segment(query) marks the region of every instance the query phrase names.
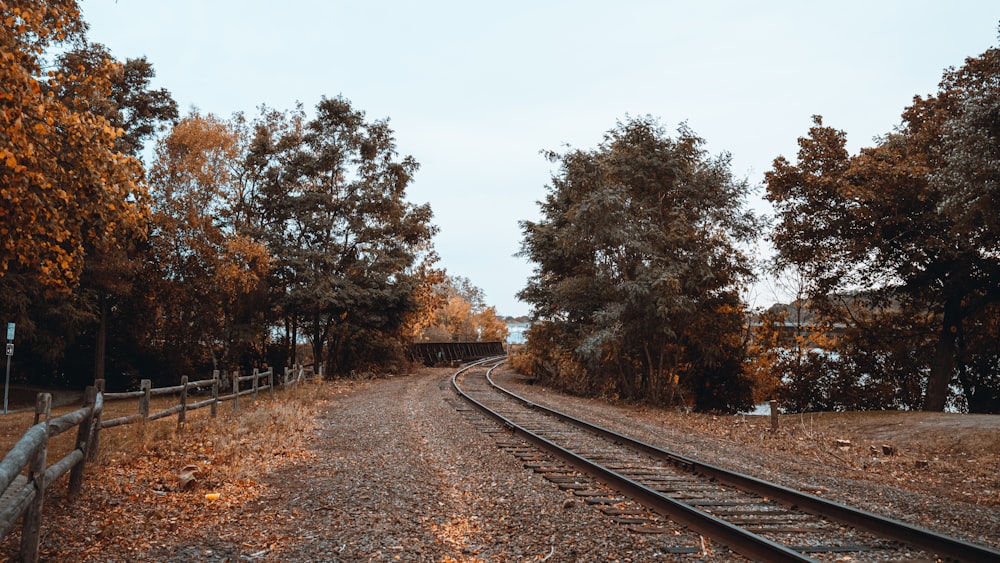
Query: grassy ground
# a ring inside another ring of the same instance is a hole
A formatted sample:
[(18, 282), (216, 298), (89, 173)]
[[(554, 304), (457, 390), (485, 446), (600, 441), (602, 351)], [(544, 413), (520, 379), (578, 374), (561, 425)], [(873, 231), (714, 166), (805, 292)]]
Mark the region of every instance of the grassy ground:
[[(326, 397), (340, 389), (340, 383), (304, 383), (274, 392), (274, 397), (263, 391), (255, 403), (250, 396), (240, 397), (239, 412), (234, 412), (232, 400), (218, 405), (218, 417), (212, 418), (208, 407), (187, 413), (185, 425), (179, 427), (176, 416), (101, 430), (98, 459), (86, 468), (83, 499), (66, 499), (66, 477), (54, 482), (46, 496), (42, 560), (62, 560), (100, 549), (108, 542), (139, 552), (149, 547), (143, 543), (156, 539), (148, 530), (169, 527), (172, 522), (185, 521), (190, 529), (198, 530), (197, 523), (217, 521), (220, 509), (248, 502), (261, 492), (256, 478), (309, 456), (305, 446)], [(12, 413), (0, 419), (0, 447), (9, 448), (32, 422), (33, 412)], [(108, 419), (138, 412), (138, 399), (106, 403), (103, 418)], [(75, 430), (58, 437), (50, 446), (48, 462), (49, 466), (74, 446)], [(0, 545), (0, 560), (16, 552), (20, 539), (20, 525)], [(177, 397), (155, 397), (150, 407), (151, 414), (177, 404)], [(80, 406), (54, 408), (53, 417)], [(189, 397), (189, 404), (205, 397)]]

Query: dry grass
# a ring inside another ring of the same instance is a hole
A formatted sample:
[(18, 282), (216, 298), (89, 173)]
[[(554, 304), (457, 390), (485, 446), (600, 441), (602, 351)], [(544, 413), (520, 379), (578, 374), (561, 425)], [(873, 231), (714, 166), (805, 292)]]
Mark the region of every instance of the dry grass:
[[(101, 430), (97, 465), (117, 464), (157, 452), (161, 454), (172, 450), (181, 456), (212, 465), (213, 477), (218, 480), (241, 479), (255, 472), (262, 462), (300, 446), (298, 439), (303, 436), (317, 414), (318, 405), (332, 384), (305, 383), (294, 387), (276, 390), (273, 399), (268, 392), (260, 392), (255, 403), (250, 396), (240, 397), (239, 411), (234, 413), (232, 400), (218, 404), (217, 418), (211, 418), (209, 406), (186, 412), (184, 425), (179, 427), (177, 414), (153, 421), (145, 421)], [(0, 447), (6, 453), (33, 423), (33, 411), (9, 412), (0, 418)], [(77, 432), (74, 428), (50, 440), (48, 458), (50, 464), (70, 452), (75, 444)], [(102, 416), (104, 420), (138, 413), (138, 399), (107, 401)], [(150, 413), (156, 413), (178, 404), (178, 396), (159, 396), (151, 399)], [(53, 418), (80, 408), (79, 403), (51, 409)], [(206, 397), (189, 397), (189, 405)]]
[(707, 433), (763, 451), (773, 451), (842, 472), (846, 476), (880, 482), (995, 508), (1000, 506), (1000, 416), (918, 412), (871, 412), (817, 413), (782, 415), (778, 432), (771, 431), (769, 416), (720, 417), (711, 415), (662, 413), (657, 417), (661, 423)]
[[(46, 499), (42, 560), (104, 560), (101, 554), (112, 545), (122, 553), (143, 553), (162, 539), (150, 530), (173, 534), (182, 541), (196, 543), (210, 528), (221, 526), (228, 530), (244, 530), (238, 520), (242, 509), (257, 500), (268, 488), (259, 479), (265, 474), (290, 471), (298, 464), (310, 462), (315, 458), (309, 446), (326, 400), (340, 389), (340, 383), (302, 383), (294, 387), (261, 393), (255, 403), (250, 396), (240, 397), (239, 411), (234, 413), (232, 401), (218, 404), (218, 416), (212, 419), (209, 406), (187, 413), (185, 425), (178, 427), (177, 416), (104, 429), (100, 435), (98, 459), (86, 467), (82, 496), (74, 501), (66, 498), (65, 480), (55, 483)], [(105, 419), (138, 412), (138, 400), (105, 405)], [(16, 530), (0, 544), (0, 560), (17, 550), (20, 531)], [(27, 427), (21, 417), (4, 419), (9, 434), (20, 433)], [(157, 397), (149, 411), (157, 412), (176, 404), (177, 397)], [(271, 535), (260, 540), (265, 546), (277, 540)]]
[[(232, 401), (218, 404), (218, 416), (211, 419), (209, 407), (187, 412), (184, 426), (178, 426), (176, 414), (159, 420), (106, 429), (102, 431), (98, 460), (99, 464), (113, 463), (151, 452), (163, 453), (169, 451), (185, 453), (196, 460), (209, 461), (213, 467), (213, 477), (219, 480), (242, 479), (258, 471), (261, 463), (299, 447), (299, 440), (306, 434), (317, 414), (319, 404), (325, 394), (326, 384), (307, 383), (276, 391), (273, 398), (266, 392), (260, 393), (255, 403), (249, 396), (240, 397), (239, 412), (234, 412)], [(104, 419), (137, 412), (137, 405), (125, 410), (117, 403), (106, 405)], [(151, 402), (150, 413), (176, 405), (176, 397), (161, 397)]]

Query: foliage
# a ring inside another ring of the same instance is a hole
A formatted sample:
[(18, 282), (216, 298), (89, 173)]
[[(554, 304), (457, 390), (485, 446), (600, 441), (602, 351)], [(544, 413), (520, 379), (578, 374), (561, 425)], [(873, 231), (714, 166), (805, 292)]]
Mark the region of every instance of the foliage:
[(923, 329), (918, 325), (924, 320), (919, 316), (908, 316), (901, 312), (892, 320), (881, 311), (867, 311), (857, 307), (853, 312), (854, 323), (847, 325), (831, 326), (815, 315), (803, 323), (793, 323), (794, 335), (769, 345), (768, 354), (774, 357), (773, 372), (780, 381), (776, 394), (781, 398), (783, 410), (795, 412), (823, 410), (880, 410), (889, 409), (910, 410), (918, 408), (922, 402), (922, 366), (926, 364), (928, 346), (912, 348), (912, 342), (897, 338), (899, 327), (907, 326), (911, 332), (918, 333)]
[(52, 2), (6, 2), (0, 5), (0, 83), (5, 84), (0, 99), (0, 198), (0, 269), (3, 275), (22, 275), (55, 292), (69, 293), (80, 280), (87, 246), (116, 246), (122, 233), (139, 231), (145, 212), (145, 199), (141, 182), (142, 172), (139, 162), (117, 150), (116, 141), (123, 133), (92, 107), (90, 100), (108, 97), (117, 65), (111, 60), (103, 60), (93, 68), (57, 68), (46, 71), (47, 63), (41, 56), (50, 48), (81, 42), (85, 28), (74, 1), (63, 0)]
[(406, 341), (420, 341), (435, 322), (436, 313), (445, 303), (445, 296), (437, 290), (447, 280), (445, 270), (434, 267), (439, 257), (429, 246), (422, 254), (422, 259), (413, 272), (416, 285), (411, 296), (413, 308), (405, 314), (402, 327), (402, 333)]
[(759, 315), (757, 323), (753, 325), (745, 369), (748, 378), (751, 382), (753, 404), (758, 404), (775, 398), (776, 390), (781, 382), (782, 374), (778, 368), (782, 353), (789, 344), (787, 335), (784, 329), (785, 316), (783, 312), (769, 310)]
[[(141, 159), (146, 142), (151, 139), (169, 123), (174, 123), (179, 116), (176, 103), (166, 89), (151, 89), (151, 81), (155, 74), (152, 64), (144, 57), (114, 64), (108, 77), (110, 84), (110, 90), (88, 100), (92, 111), (105, 117), (111, 126), (121, 131), (115, 140), (115, 147), (121, 153)], [(87, 78), (100, 71), (114, 58), (104, 45), (85, 43), (77, 48), (60, 54), (56, 60), (66, 76), (76, 76), (78, 80), (68, 83), (66, 94), (76, 98), (92, 95), (83, 85), (88, 82)]]
[[(419, 274), (427, 269), (420, 256), (426, 256), (435, 228), (430, 223), (430, 206), (407, 203), (404, 193), (419, 165), (409, 156), (398, 159), (392, 132), (386, 121), (365, 122), (364, 114), (343, 98), (323, 99), (317, 105), (315, 118), (307, 121), (301, 111), (291, 114), (266, 113), (257, 124), (247, 159), (261, 179), (258, 206), (266, 227), (263, 236), (273, 261), (270, 279), (273, 303), (283, 317), (286, 341), (291, 345), (302, 331), (312, 343), (314, 358), (325, 359), (331, 375), (381, 364), (383, 351), (402, 348), (391, 343), (400, 341), (410, 313), (418, 307), (414, 297), (421, 282)], [(365, 353), (357, 347), (360, 334), (385, 341), (372, 344)]]
[[(175, 359), (182, 363), (172, 366), (174, 371), (190, 371), (197, 367), (222, 368), (230, 363), (229, 353), (238, 337), (235, 333), (240, 325), (237, 314), (240, 304), (258, 291), (268, 271), (269, 259), (266, 249), (247, 235), (237, 220), (235, 193), (241, 179), (237, 138), (234, 126), (215, 117), (193, 113), (180, 121), (156, 147), (156, 157), (150, 175), (154, 199), (151, 244), (153, 259), (147, 266), (147, 278), (155, 306), (148, 342), (159, 344), (159, 356)], [(256, 341), (265, 328), (258, 324), (256, 333), (239, 335), (243, 341)]]
[[(927, 374), (923, 409), (942, 410), (948, 399), (949, 386), (958, 373), (965, 373), (972, 349), (959, 350), (969, 323), (1000, 304), (1000, 263), (997, 246), (997, 157), (1000, 153), (1000, 50), (992, 49), (978, 57), (968, 59), (962, 69), (948, 69), (936, 95), (917, 99), (904, 113), (899, 130), (878, 140), (877, 145), (851, 157), (846, 150), (846, 134), (825, 126), (818, 116), (807, 137), (800, 138), (797, 164), (779, 157), (766, 175), (767, 195), (778, 211), (780, 221), (774, 235), (779, 267), (792, 266), (804, 272), (810, 302), (832, 320), (851, 324), (850, 307), (838, 307), (837, 298), (847, 295), (870, 311), (885, 313), (870, 326), (881, 326), (919, 313), (932, 320), (911, 333), (912, 323), (895, 326), (897, 337), (905, 339), (912, 351), (932, 339), (934, 352), (918, 372)], [(866, 350), (875, 357), (888, 351), (875, 349), (873, 339)]]
[[(15, 380), (19, 366), (31, 366), (33, 383), (78, 386), (89, 380), (89, 365), (102, 374), (108, 326), (121, 328), (111, 338), (118, 349), (131, 338), (128, 320), (110, 318), (124, 312), (118, 305), (129, 290), (146, 232), (148, 203), (138, 151), (154, 124), (169, 117), (173, 102), (165, 90), (156, 91), (156, 102), (139, 109), (147, 98), (151, 66), (145, 63), (137, 74), (134, 60), (119, 65), (102, 46), (87, 44), (75, 2), (4, 2), (0, 11), (5, 22), (0, 31), (0, 71), (5, 89), (0, 97), (0, 183), (5, 204), (0, 211), (2, 280), (4, 288), (0, 302), (5, 318), (18, 322), (18, 356), (23, 360), (15, 364)], [(142, 122), (121, 116), (143, 114)], [(50, 60), (45, 56), (52, 52), (60, 53)]]
[(568, 352), (587, 375), (557, 373), (556, 379), (598, 381), (622, 398), (668, 404), (689, 401), (702, 410), (737, 410), (748, 406), (751, 389), (743, 371), (745, 322), (745, 309), (738, 297), (740, 285), (751, 278), (751, 263), (738, 246), (753, 239), (760, 225), (742, 206), (750, 186), (730, 175), (728, 154), (711, 159), (703, 152), (703, 141), (683, 125), (672, 140), (652, 118), (630, 119), (608, 132), (598, 150), (547, 154), (562, 166), (541, 206), (543, 220), (521, 222), (525, 237), (520, 254), (538, 264), (520, 298), (532, 304), (535, 321), (545, 323), (546, 333), (559, 335), (544, 343), (560, 350), (545, 354), (561, 357)]
[[(369, 122), (344, 99), (322, 100), (310, 121), (300, 108), (288, 113), (266, 110), (251, 123), (238, 114), (228, 121), (194, 111), (179, 122), (176, 105), (166, 90), (152, 88), (153, 66), (144, 58), (117, 62), (103, 45), (88, 43), (75, 0), (49, 2), (0, 2), (0, 80), (0, 198), (6, 203), (0, 207), (0, 311), (18, 324), (19, 354), (32, 369), (32, 382), (78, 386), (89, 380), (88, 364), (114, 388), (126, 387), (141, 377), (174, 380), (182, 372), (251, 367), (265, 359), (282, 362), (297, 355), (300, 334), (312, 340), (314, 357), (338, 371), (373, 368), (403, 357), (403, 344), (419, 312), (435, 304), (428, 293), (436, 280), (430, 206), (406, 203), (405, 190), (418, 166), (411, 157), (398, 158), (388, 121)], [(147, 188), (141, 154), (167, 123), (173, 126), (156, 145)]]
[[(99, 245), (86, 248), (86, 257), (80, 283), (69, 303), (80, 310), (77, 315), (83, 323), (73, 327), (82, 337), (70, 340), (65, 363), (84, 384), (87, 364), (93, 356), (93, 379), (105, 379), (111, 389), (130, 383), (124, 373), (133, 369), (134, 357), (123, 353), (125, 348), (142, 348), (142, 343), (136, 341), (136, 337), (147, 333), (131, 329), (143, 325), (138, 319), (145, 317), (146, 309), (122, 308), (131, 292), (145, 292), (146, 286), (133, 284), (149, 257), (145, 243), (146, 227), (144, 223), (140, 232), (121, 230), (118, 246)], [(175, 122), (178, 116), (176, 104), (165, 89), (152, 90), (150, 84), (154, 72), (151, 64), (143, 58), (127, 60), (124, 64), (116, 64), (110, 78), (110, 93), (89, 99), (91, 110), (103, 116), (121, 133), (115, 140), (116, 150), (141, 160), (145, 143), (167, 124)], [(62, 96), (78, 98), (88, 96), (86, 89), (79, 86), (87, 83), (88, 77), (114, 57), (100, 44), (85, 44), (57, 56), (57, 62), (67, 75), (75, 73), (78, 81), (68, 84)], [(113, 351), (110, 370), (105, 367), (108, 347)]]
[(436, 306), (427, 311), (427, 318), (422, 323), (420, 331), (415, 334), (415, 340), (432, 341), (505, 341), (508, 335), (506, 324), (498, 317), (494, 306), (486, 306), (484, 293), (467, 278), (460, 276), (447, 276), (442, 272), (442, 278), (432, 289)]

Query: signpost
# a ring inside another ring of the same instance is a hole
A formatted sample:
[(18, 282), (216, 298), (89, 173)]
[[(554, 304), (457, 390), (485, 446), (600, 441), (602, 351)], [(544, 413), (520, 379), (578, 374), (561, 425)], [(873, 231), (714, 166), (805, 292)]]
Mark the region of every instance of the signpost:
[(7, 415), (8, 409), (9, 383), (10, 373), (10, 365), (13, 354), (14, 347), (13, 343), (15, 331), (15, 323), (9, 322), (7, 326), (7, 334), (6, 355), (7, 359), (6, 368), (6, 374), (4, 392), (3, 413)]

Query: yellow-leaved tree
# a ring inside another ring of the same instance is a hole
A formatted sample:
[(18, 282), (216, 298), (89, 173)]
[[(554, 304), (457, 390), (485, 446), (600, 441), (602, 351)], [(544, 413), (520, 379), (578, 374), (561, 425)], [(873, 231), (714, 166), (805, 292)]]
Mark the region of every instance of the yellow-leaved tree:
[[(263, 324), (247, 318), (246, 302), (262, 289), (262, 281), (267, 274), (270, 258), (265, 247), (246, 233), (247, 228), (238, 210), (240, 203), (238, 194), (242, 193), (237, 125), (214, 116), (193, 112), (176, 123), (167, 136), (157, 142), (154, 162), (150, 170), (151, 193), (155, 196), (150, 243), (154, 257), (149, 267), (150, 292), (157, 298), (154, 339), (161, 347), (161, 353), (196, 363), (202, 356), (216, 366), (225, 365), (234, 345), (260, 340)], [(195, 369), (196, 364), (180, 364), (178, 369)]]
[[(21, 275), (55, 292), (68, 292), (78, 283), (84, 262), (85, 248), (113, 245), (120, 236), (142, 233), (147, 207), (140, 162), (117, 151), (114, 141), (123, 133), (91, 107), (92, 100), (107, 98), (117, 63), (112, 60), (93, 68), (49, 70), (46, 55), (55, 48), (81, 44), (85, 29), (75, 0), (55, 0), (40, 2), (0, 0), (0, 127), (0, 276)], [(73, 84), (72, 96), (64, 95), (68, 84)]]

